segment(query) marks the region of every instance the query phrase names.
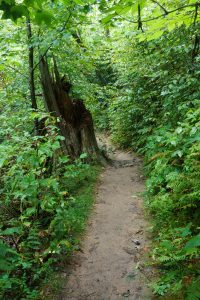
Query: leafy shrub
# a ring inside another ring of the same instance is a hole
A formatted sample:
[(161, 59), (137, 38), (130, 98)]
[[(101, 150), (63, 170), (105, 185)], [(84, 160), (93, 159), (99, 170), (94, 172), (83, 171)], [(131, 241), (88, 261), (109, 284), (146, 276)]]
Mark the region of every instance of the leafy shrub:
[[(53, 119), (47, 120), (45, 129), (46, 133), (44, 136), (31, 136), (30, 132), (24, 131), (21, 139), (13, 132), (9, 139), (4, 139), (0, 145), (2, 155), (1, 160), (1, 189), (0, 206), (1, 210), (0, 219), (0, 270), (1, 274), (0, 281), (0, 290), (1, 298), (6, 299), (35, 299), (39, 294), (39, 288), (42, 282), (47, 278), (51, 271), (53, 265), (63, 257), (70, 254), (77, 246), (77, 236), (83, 230), (86, 217), (92, 201), (92, 190), (89, 197), (83, 194), (83, 198), (80, 202), (80, 196), (76, 196), (78, 189), (85, 185), (85, 180), (91, 182), (95, 180), (96, 173), (95, 169), (84, 163), (84, 159), (85, 155), (81, 155), (80, 159), (73, 163), (70, 162), (69, 158), (61, 154), (60, 141), (64, 138), (59, 135)], [(2, 136), (6, 133), (2, 132)]]
[[(113, 109), (110, 116), (113, 139), (123, 146), (131, 146), (145, 157), (145, 172), (147, 177), (145, 199), (146, 206), (153, 216), (155, 245), (152, 251), (153, 262), (160, 271), (161, 277), (153, 286), (155, 293), (162, 296), (172, 294), (189, 299), (198, 299), (200, 295), (198, 287), (194, 293), (194, 287), (199, 285), (199, 252), (200, 178), (200, 127), (199, 70), (199, 55), (193, 61), (191, 56), (193, 28), (186, 29), (184, 26), (169, 33), (165, 33), (160, 39), (149, 42), (135, 43), (129, 60), (125, 73), (117, 80), (124, 85), (120, 94), (112, 105), (118, 109)], [(115, 67), (120, 74), (120, 63), (116, 63)], [(128, 51), (125, 45), (123, 51)]]

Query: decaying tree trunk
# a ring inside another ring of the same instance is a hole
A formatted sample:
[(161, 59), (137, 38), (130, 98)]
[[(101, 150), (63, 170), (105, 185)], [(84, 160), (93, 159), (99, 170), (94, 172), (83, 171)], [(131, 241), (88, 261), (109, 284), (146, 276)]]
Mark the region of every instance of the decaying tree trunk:
[(63, 151), (73, 159), (79, 157), (81, 153), (87, 153), (90, 158), (95, 158), (99, 160), (101, 156), (98, 147), (95, 135), (94, 133), (93, 122), (91, 114), (86, 108), (84, 104), (81, 100), (75, 100), (71, 99), (68, 93), (69, 89), (66, 83), (60, 77), (57, 67), (55, 59), (54, 60), (54, 66), (53, 75), (50, 74), (49, 68), (46, 60), (43, 57), (40, 61), (41, 84), (42, 83), (45, 104), (48, 111), (55, 116), (59, 118), (58, 126), (61, 134), (65, 139), (62, 143)]

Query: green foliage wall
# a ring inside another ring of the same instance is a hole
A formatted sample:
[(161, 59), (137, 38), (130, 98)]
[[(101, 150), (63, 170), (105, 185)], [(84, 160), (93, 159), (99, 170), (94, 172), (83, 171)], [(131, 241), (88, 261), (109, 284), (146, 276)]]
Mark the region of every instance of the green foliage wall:
[[(25, 18), (27, 10), (17, 6), (19, 14), (14, 17), (13, 12), (14, 1), (0, 1), (0, 9), (4, 9), (8, 13), (7, 17), (14, 19), (16, 23), (6, 20), (0, 20), (0, 38), (2, 46), (0, 50), (0, 120), (1, 124), (0, 133), (0, 275), (0, 299), (35, 299), (40, 297), (41, 288), (51, 272), (59, 268), (61, 264), (73, 251), (78, 249), (78, 237), (84, 228), (87, 217), (93, 201), (93, 191), (99, 169), (86, 163), (84, 153), (77, 161), (73, 162), (62, 153), (60, 142), (63, 138), (56, 129), (56, 120), (45, 112), (44, 104), (42, 99), (39, 74), (37, 66), (39, 50), (42, 54), (51, 44), (51, 52), (47, 56), (51, 65), (52, 53), (56, 56), (61, 73), (67, 75), (74, 88), (72, 92), (73, 96), (87, 101), (93, 99), (99, 86), (88, 79), (95, 77), (95, 69), (84, 50), (78, 44), (73, 36), (77, 29), (77, 23), (86, 19), (86, 12), (80, 1), (56, 1), (24, 1), (28, 8), (32, 19), (32, 27), (33, 37), (29, 45), (27, 43)], [(38, 111), (32, 111), (29, 92), (28, 77), (28, 49), (30, 45), (34, 47), (35, 53), (34, 60), (36, 92)], [(37, 136), (34, 135), (34, 121), (37, 117), (44, 125), (44, 132)], [(61, 35), (61, 30), (69, 15), (70, 8), (74, 11), (70, 21)], [(5, 7), (5, 2), (9, 2), (8, 11)]]
[[(25, 115), (21, 116), (23, 104), (21, 103), (20, 111), (12, 111), (12, 117), (9, 123), (9, 128), (4, 126), (10, 115), (10, 106), (4, 105), (4, 111), (0, 118), (2, 126), (0, 133), (1, 142), (0, 147), (1, 154), (0, 165), (0, 193), (0, 234), (1, 238), (0, 245), (0, 299), (37, 299), (40, 294), (40, 287), (60, 262), (70, 255), (72, 251), (78, 249), (78, 236), (82, 231), (93, 200), (93, 189), (98, 171), (98, 168), (87, 165), (84, 161), (85, 155), (81, 156), (79, 160), (72, 163), (68, 157), (62, 155), (59, 141), (64, 138), (58, 134), (54, 119), (43, 113), (38, 113), (39, 118), (46, 118), (45, 129), (47, 133), (43, 136), (33, 136), (31, 130), (35, 113), (27, 110)], [(26, 124), (26, 130), (22, 124)]]
[[(200, 208), (199, 204), (200, 188), (200, 122), (199, 55), (192, 57), (195, 37), (194, 29), (183, 26), (171, 32), (164, 34), (160, 39), (149, 42), (132, 42), (131, 37), (127, 37), (121, 48), (113, 51), (113, 63), (119, 75), (116, 85), (122, 87), (112, 104), (109, 113), (113, 140), (122, 146), (131, 147), (145, 156), (145, 169), (147, 178), (146, 185), (146, 205), (153, 216), (155, 245), (153, 252), (153, 259), (163, 273), (163, 277), (154, 287), (156, 293), (163, 295), (167, 292), (173, 294), (178, 294), (182, 287), (188, 286), (188, 293), (190, 289), (189, 283), (194, 278), (199, 278), (198, 268), (199, 254), (199, 222)], [(194, 298), (185, 291), (184, 297), (188, 299), (198, 299), (199, 291)], [(125, 52), (129, 53), (126, 57), (121, 55)], [(126, 70), (120, 67), (126, 63)], [(194, 280), (197, 288), (199, 281)]]

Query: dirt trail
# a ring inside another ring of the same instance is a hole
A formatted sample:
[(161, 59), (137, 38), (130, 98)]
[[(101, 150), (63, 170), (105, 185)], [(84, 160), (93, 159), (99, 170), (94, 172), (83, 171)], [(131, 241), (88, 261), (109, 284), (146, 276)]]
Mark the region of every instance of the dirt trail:
[(148, 252), (148, 240), (146, 236), (145, 230), (148, 226), (147, 222), (144, 218), (143, 205), (141, 197), (138, 194), (144, 190), (144, 183), (141, 177), (140, 171), (141, 163), (140, 159), (132, 156), (128, 153), (116, 151), (114, 155), (115, 162), (113, 167), (109, 165), (101, 176), (100, 184), (97, 191), (96, 203), (87, 228), (85, 237), (82, 246), (82, 251), (74, 255), (71, 266), (70, 274), (67, 275), (67, 283), (58, 299), (63, 300), (117, 300), (121, 299), (136, 300), (152, 299), (150, 291), (145, 286), (145, 281), (149, 274), (142, 261), (143, 254)]

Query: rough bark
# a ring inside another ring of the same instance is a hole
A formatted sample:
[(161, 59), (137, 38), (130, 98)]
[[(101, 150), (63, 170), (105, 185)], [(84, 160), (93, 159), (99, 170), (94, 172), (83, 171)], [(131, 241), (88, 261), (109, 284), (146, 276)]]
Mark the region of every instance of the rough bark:
[(83, 102), (80, 100), (71, 99), (68, 93), (68, 87), (66, 87), (66, 83), (61, 78), (59, 74), (55, 59), (54, 60), (54, 68), (51, 76), (49, 69), (46, 59), (41, 57), (40, 62), (41, 83), (42, 83), (44, 99), (47, 110), (54, 116), (59, 118), (58, 126), (61, 134), (65, 139), (62, 143), (62, 147), (64, 152), (69, 155), (73, 159), (79, 157), (81, 153), (87, 153), (89, 158), (95, 158), (99, 160), (101, 156), (98, 147), (96, 139), (94, 132), (93, 123), (91, 114), (86, 108)]

